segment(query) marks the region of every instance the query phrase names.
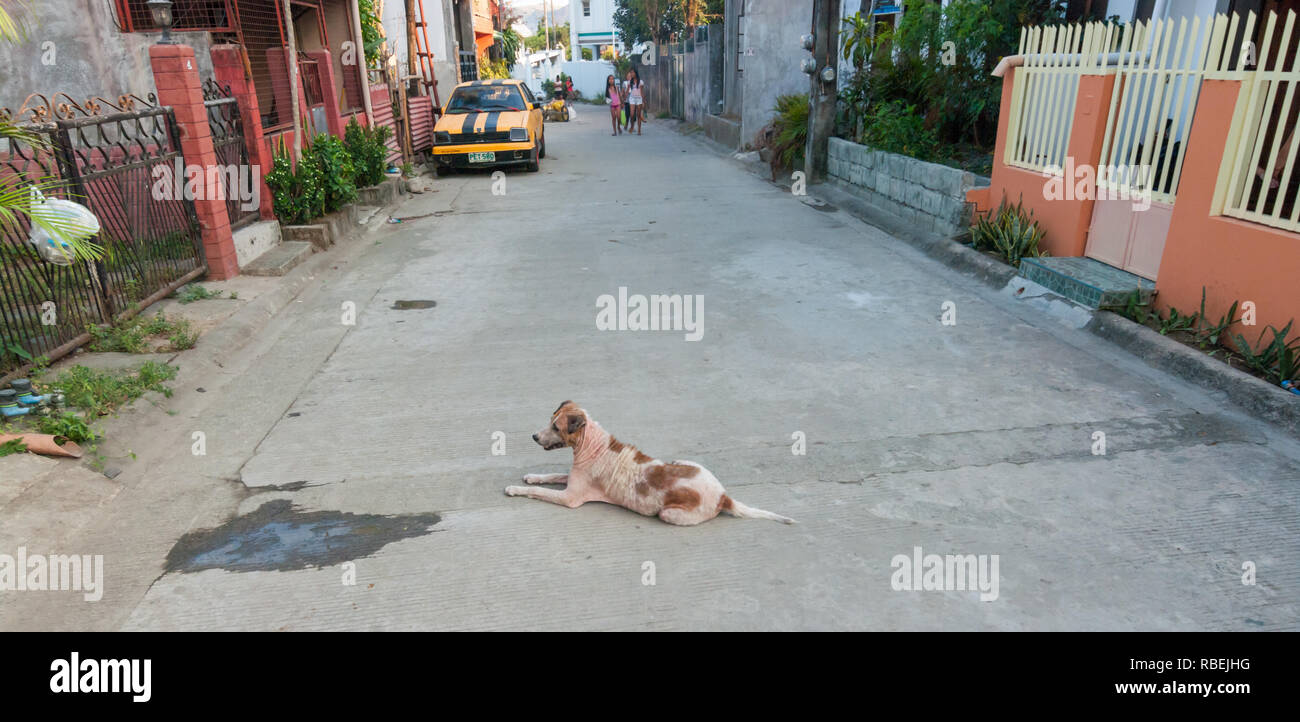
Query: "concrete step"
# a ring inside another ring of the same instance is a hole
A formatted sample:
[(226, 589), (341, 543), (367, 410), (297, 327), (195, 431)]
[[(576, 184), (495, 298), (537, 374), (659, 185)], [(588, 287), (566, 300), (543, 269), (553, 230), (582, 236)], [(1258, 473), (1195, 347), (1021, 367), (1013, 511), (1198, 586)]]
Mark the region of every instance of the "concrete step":
[(262, 254), (240, 271), (244, 274), (255, 276), (282, 276), (302, 262), (312, 254), (315, 249), (312, 243), (304, 241), (282, 241), (280, 244)]
[(1022, 259), (1019, 275), (1090, 309), (1121, 307), (1125, 306), (1134, 292), (1138, 292), (1140, 304), (1149, 304), (1155, 292), (1155, 283), (1136, 275), (1108, 265), (1094, 259), (1081, 257), (1044, 257)]
[(278, 221), (270, 220), (254, 222), (236, 230), (233, 233), (238, 265), (242, 268), (267, 251), (280, 243), (281, 239), (281, 228)]

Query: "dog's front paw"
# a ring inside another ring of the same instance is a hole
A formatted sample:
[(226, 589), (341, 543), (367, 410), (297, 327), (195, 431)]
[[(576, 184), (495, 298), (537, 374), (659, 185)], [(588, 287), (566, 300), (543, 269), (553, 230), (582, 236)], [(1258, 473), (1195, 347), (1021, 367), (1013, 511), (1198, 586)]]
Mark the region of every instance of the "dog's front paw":
[(522, 477), (522, 481), (526, 484), (540, 484), (545, 483), (546, 475), (538, 474), (527, 474)]
[(505, 494), (508, 496), (521, 496), (527, 494), (528, 490), (527, 487), (517, 486), (509, 486), (505, 488)]

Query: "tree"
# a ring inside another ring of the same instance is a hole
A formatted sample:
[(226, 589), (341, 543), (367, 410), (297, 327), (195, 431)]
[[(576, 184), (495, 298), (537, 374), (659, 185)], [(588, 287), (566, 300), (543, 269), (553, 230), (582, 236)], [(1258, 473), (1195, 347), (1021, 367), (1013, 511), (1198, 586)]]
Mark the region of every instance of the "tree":
[(570, 26), (568, 22), (551, 27), (541, 21), (535, 34), (524, 39), (524, 46), (530, 53), (546, 49), (547, 45), (547, 36), (550, 35), (550, 47), (554, 48), (558, 45), (563, 44), (567, 45), (569, 41)]
[(629, 48), (634, 44), (647, 41), (662, 42), (681, 32), (685, 29), (679, 0), (618, 0), (613, 20), (614, 25), (625, 46)]
[(512, 27), (516, 24), (522, 21), (522, 16), (514, 6), (514, 3), (507, 0), (502, 0), (499, 13), (501, 28), (504, 30)]
[(614, 15), (614, 24), (626, 47), (645, 41), (661, 42), (689, 31), (698, 26), (721, 21), (725, 13), (725, 0), (618, 0)]
[(382, 25), (375, 8), (374, 0), (358, 0), (358, 6), (361, 24), (362, 38), (362, 45), (367, 67), (379, 67), (381, 47), (385, 39)]
[(516, 64), (518, 51), (521, 45), (521, 39), (517, 32), (510, 26), (505, 29), (494, 33), (496, 43), (500, 45), (502, 58), (505, 62), (507, 68), (513, 68)]

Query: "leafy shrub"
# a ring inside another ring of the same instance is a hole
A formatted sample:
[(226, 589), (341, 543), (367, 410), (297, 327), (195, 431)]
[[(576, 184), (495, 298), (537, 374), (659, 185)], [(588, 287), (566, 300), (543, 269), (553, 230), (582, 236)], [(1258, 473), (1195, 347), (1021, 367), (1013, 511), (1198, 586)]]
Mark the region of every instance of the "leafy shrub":
[(333, 212), (356, 199), (356, 173), (352, 158), (344, 142), (330, 134), (320, 134), (303, 150), (301, 162), (295, 168), (287, 153), (281, 152), (276, 154), (271, 172), (266, 174), (265, 179), (274, 196), (273, 205), (277, 217), (283, 222), (290, 225), (302, 224), (327, 213)]
[(301, 225), (323, 214), (325, 192), (319, 169), (314, 163), (302, 162), (296, 170), (289, 155), (282, 152), (275, 155), (272, 169), (264, 178), (273, 195), (273, 208), (276, 216), (284, 223), (290, 225)]
[(319, 171), (324, 192), (323, 207), (325, 213), (331, 213), (356, 200), (355, 172), (352, 160), (342, 141), (333, 135), (321, 133), (303, 153), (303, 164), (315, 164)]
[(1065, 3), (1058, 0), (952, 0), (945, 6), (926, 0), (909, 0), (896, 28), (876, 24), (859, 14), (845, 19), (843, 30), (843, 56), (856, 69), (840, 94), (839, 133), (859, 143), (870, 127), (870, 116), (879, 105), (896, 102), (912, 107), (941, 145), (965, 144), (990, 150), (995, 141), (1002, 80), (990, 74), (1001, 58), (1018, 52), (1020, 30), (1023, 25), (1054, 23), (1064, 19)]
[(393, 131), (389, 126), (378, 126), (371, 128), (363, 126), (353, 119), (345, 129), (344, 144), (353, 161), (356, 186), (363, 188), (377, 185), (385, 179), (388, 151), (387, 142)]
[(60, 414), (37, 418), (37, 429), (39, 433), (65, 437), (76, 443), (86, 443), (94, 441), (97, 435), (87, 422), (75, 413), (69, 412), (64, 412)]
[(915, 106), (906, 105), (901, 101), (889, 101), (875, 106), (868, 115), (863, 142), (876, 149), (909, 156), (924, 161), (934, 160), (938, 155), (939, 143), (933, 131), (926, 127), (924, 119), (916, 111)]
[(805, 94), (779, 95), (775, 108), (777, 115), (773, 122), (774, 136), (772, 142), (772, 151), (775, 163), (784, 168), (793, 168), (803, 164), (808, 129), (809, 111), (809, 96)]
[(996, 252), (1013, 266), (1019, 267), (1022, 259), (1028, 257), (1039, 257), (1046, 254), (1038, 248), (1046, 233), (1033, 217), (1031, 212), (1026, 212), (1021, 201), (1012, 206), (1004, 199), (996, 210), (981, 215), (971, 229), (972, 243), (976, 250)]
[(508, 79), (510, 76), (509, 66), (504, 58), (499, 60), (491, 60), (481, 63), (481, 70), (480, 75), (481, 79)]

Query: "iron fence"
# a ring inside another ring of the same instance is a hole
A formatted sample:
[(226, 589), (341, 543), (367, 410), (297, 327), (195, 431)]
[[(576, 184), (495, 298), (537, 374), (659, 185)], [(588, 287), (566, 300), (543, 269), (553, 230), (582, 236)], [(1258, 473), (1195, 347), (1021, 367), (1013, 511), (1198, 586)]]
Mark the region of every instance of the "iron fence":
[(466, 82), (479, 80), (477, 56), (473, 51), (458, 51), (459, 60), (460, 82)]
[(236, 98), (232, 97), (228, 87), (223, 88), (210, 78), (203, 85), (206, 109), (215, 152), (221, 172), (218, 175), (232, 229), (237, 229), (260, 219), (259, 208), (251, 207), (241, 195), (242, 190), (241, 179), (247, 179), (252, 183), (260, 183), (252, 174), (239, 106)]
[(10, 187), (52, 181), (57, 187), (46, 195), (73, 200), (88, 207), (100, 220), (101, 232), (92, 240), (105, 250), (101, 259), (60, 266), (44, 262), (28, 241), (30, 222), (20, 215), (10, 223), (0, 223), (0, 319), (3, 323), (0, 374), (37, 357), (59, 358), (88, 339), (87, 326), (118, 320), (206, 270), (192, 193), (188, 190), (174, 115), (170, 108), (157, 106), (155, 97), (121, 96), (114, 102), (94, 97), (80, 104), (62, 93), (53, 96), (30, 95), (16, 113), (0, 107), (0, 117), (17, 123), (30, 137), (0, 139), (0, 186)]

